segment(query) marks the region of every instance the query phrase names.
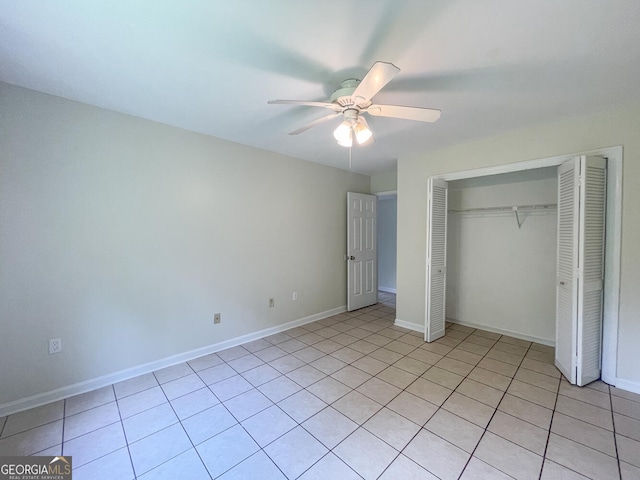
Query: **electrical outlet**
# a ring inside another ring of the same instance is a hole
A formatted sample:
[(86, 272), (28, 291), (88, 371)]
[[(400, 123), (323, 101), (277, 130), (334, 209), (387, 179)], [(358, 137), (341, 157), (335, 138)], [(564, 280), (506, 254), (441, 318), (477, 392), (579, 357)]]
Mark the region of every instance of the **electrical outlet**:
[(53, 354), (60, 353), (62, 350), (62, 343), (60, 338), (55, 338), (57, 339), (49, 339), (49, 354)]
[(215, 313), (214, 316), (214, 324), (219, 324), (221, 321), (221, 314), (219, 313)]
[(275, 302), (274, 298), (270, 298), (269, 301), (269, 308), (273, 308), (275, 306)]
[(294, 291), (292, 295), (292, 299), (293, 301), (297, 301), (298, 299), (298, 292)]

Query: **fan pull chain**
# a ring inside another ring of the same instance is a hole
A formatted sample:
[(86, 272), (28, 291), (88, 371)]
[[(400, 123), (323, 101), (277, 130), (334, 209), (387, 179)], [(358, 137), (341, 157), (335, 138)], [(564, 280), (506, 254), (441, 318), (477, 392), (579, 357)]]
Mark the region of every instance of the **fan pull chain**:
[(352, 146), (350, 146), (349, 149), (349, 170), (351, 170), (352, 166)]

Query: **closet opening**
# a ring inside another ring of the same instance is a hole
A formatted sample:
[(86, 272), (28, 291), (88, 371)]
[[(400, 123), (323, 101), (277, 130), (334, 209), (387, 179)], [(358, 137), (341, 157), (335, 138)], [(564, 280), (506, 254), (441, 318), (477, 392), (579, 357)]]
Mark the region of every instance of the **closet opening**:
[(447, 321), (489, 330), (547, 345), (555, 344), (557, 202), (557, 166), (537, 169), (450, 181), (448, 187), (446, 304), (445, 315)]
[(550, 345), (555, 345), (557, 261), (557, 178), (558, 167), (581, 155), (599, 156), (607, 159), (604, 276), (601, 357), (601, 379), (615, 385), (617, 345), (620, 260), (622, 178), (622, 147), (612, 147), (587, 152), (442, 175), (429, 179), (427, 254), (425, 326), (425, 339), (431, 342), (443, 334), (445, 313), (453, 321)]

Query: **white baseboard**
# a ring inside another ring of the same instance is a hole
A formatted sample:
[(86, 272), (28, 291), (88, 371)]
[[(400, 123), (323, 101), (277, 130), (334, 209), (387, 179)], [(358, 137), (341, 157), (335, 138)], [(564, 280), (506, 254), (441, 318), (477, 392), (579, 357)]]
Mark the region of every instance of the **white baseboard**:
[(69, 385), (52, 390), (9, 402), (0, 405), (0, 418), (5, 416), (84, 393), (132, 378), (203, 356), (256, 340), (300, 326), (320, 320), (346, 311), (346, 305), (336, 308), (255, 332), (168, 357), (110, 374)]
[(497, 328), (490, 326), (468, 322), (447, 318), (446, 321), (455, 324), (466, 326), (491, 332), (509, 336), (520, 339), (554, 347), (555, 345), (555, 340), (523, 334), (505, 329)]
[(625, 390), (633, 393), (640, 394), (640, 382), (631, 381), (619, 378), (616, 378), (615, 383), (615, 387), (619, 389)]
[(396, 294), (397, 292), (396, 288), (391, 287), (379, 286), (378, 289), (380, 291)]
[(394, 324), (395, 325), (404, 328), (422, 333), (424, 333), (424, 326), (409, 322), (396, 318)]
[[(448, 318), (447, 322), (484, 330), (509, 336), (550, 346), (554, 346), (556, 342), (546, 339), (522, 334), (504, 329), (494, 328), (489, 326), (454, 320)], [(396, 319), (394, 323), (398, 326), (419, 332), (424, 333), (424, 326), (398, 319)]]
[[(484, 330), (509, 336), (550, 346), (554, 346), (555, 342), (552, 340), (522, 334), (504, 329), (494, 328), (489, 326), (477, 324), (469, 322), (460, 321), (448, 318), (445, 321), (456, 324)], [(395, 325), (412, 330), (424, 333), (424, 325), (421, 325), (399, 319), (395, 319)]]

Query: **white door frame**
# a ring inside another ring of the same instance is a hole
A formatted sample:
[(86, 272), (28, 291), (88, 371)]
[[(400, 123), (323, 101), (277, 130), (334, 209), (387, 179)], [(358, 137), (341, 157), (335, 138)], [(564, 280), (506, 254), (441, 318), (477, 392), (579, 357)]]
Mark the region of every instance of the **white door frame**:
[[(579, 155), (593, 155), (602, 156), (608, 159), (607, 178), (606, 237), (605, 266), (605, 274), (602, 343), (602, 368), (601, 379), (607, 383), (615, 385), (617, 372), (618, 326), (620, 288), (621, 250), (623, 152), (622, 145), (540, 159), (433, 176), (431, 178), (450, 181), (557, 166)], [(427, 320), (425, 312), (425, 329)]]

